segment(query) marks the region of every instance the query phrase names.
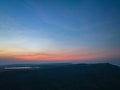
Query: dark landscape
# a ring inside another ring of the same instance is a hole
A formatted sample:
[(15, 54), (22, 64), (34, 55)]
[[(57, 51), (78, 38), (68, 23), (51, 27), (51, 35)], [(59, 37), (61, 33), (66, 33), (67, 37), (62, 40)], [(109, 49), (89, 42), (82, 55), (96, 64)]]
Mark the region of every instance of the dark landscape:
[[(63, 64), (45, 64), (37, 65), (31, 64), (21, 65), (22, 67), (26, 67), (28, 66), (33, 68), (29, 69), (12, 69), (6, 70), (5, 67), (20, 67), (20, 65), (13, 65), (1, 66), (0, 73), (0, 90), (120, 90), (120, 67), (107, 63), (89, 64), (75, 64), (65, 63), (67, 64), (61, 63)], [(35, 68), (35, 67), (39, 67), (40, 68)]]

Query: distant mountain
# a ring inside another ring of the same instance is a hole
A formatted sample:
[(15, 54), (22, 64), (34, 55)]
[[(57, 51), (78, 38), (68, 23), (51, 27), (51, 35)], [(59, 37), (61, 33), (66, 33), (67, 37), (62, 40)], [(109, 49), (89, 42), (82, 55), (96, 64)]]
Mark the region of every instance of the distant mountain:
[(99, 64), (66, 64), (58, 65), (56, 68), (56, 64), (45, 68), (45, 65), (44, 68), (27, 70), (20, 70), (2, 71), (0, 73), (0, 90), (120, 90), (120, 67), (107, 63), (103, 63)]

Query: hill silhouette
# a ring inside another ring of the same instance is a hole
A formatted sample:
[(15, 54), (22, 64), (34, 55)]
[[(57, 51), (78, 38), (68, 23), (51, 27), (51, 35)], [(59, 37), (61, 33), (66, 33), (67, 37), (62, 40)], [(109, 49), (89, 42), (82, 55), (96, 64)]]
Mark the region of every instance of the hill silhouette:
[(0, 90), (120, 90), (120, 67), (107, 63), (102, 63), (98, 64), (71, 64), (57, 65), (59, 66), (53, 65), (49, 65), (48, 68), (46, 64), (47, 69), (43, 64), (44, 67), (42, 68), (37, 69), (21, 70), (10, 70), (6, 71), (2, 70), (0, 73)]

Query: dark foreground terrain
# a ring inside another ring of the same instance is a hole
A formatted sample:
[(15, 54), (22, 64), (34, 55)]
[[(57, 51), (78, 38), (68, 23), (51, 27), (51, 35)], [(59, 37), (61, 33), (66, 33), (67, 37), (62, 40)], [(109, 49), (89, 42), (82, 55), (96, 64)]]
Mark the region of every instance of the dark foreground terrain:
[(20, 69), (8, 70), (0, 69), (0, 90), (120, 90), (120, 67), (116, 66), (106, 63), (102, 64), (69, 64), (54, 66), (55, 65), (47, 66), (47, 65), (41, 68), (39, 65), (40, 68), (26, 69)]

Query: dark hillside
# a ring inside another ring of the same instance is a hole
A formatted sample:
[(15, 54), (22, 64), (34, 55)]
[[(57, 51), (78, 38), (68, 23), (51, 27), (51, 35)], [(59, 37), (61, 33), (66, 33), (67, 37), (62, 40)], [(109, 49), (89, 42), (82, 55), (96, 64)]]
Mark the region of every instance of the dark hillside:
[(25, 70), (18, 70), (4, 71), (0, 72), (0, 90), (120, 90), (120, 67), (112, 65), (108, 63), (104, 63), (102, 64), (75, 64), (65, 65), (57, 67), (56, 66), (51, 68), (48, 67), (48, 68)]

